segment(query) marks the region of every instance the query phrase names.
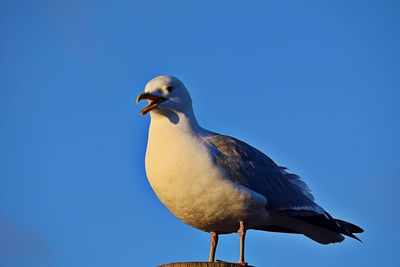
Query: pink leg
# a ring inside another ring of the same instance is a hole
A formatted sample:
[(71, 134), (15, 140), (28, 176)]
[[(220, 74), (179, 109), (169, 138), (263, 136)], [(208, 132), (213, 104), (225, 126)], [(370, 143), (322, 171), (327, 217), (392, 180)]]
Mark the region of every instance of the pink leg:
[(240, 226), (238, 232), (240, 239), (240, 254), (239, 263), (244, 265), (248, 265), (247, 264), (244, 260), (244, 252), (245, 240), (246, 230), (244, 226), (243, 221), (240, 221)]
[(215, 232), (211, 232), (211, 245), (210, 249), (209, 262), (214, 262), (215, 260), (215, 255), (216, 249), (218, 242), (218, 234)]

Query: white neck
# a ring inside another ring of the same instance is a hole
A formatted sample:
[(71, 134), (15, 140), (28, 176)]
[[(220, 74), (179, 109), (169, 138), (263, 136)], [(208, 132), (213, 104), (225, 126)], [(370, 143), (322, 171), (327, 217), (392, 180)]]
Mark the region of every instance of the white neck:
[(150, 112), (151, 118), (151, 128), (159, 126), (163, 127), (165, 129), (169, 129), (167, 128), (173, 129), (180, 130), (188, 134), (194, 134), (196, 135), (207, 131), (201, 128), (196, 119), (192, 108), (189, 108), (184, 111), (186, 112), (181, 112), (169, 110), (155, 110)]

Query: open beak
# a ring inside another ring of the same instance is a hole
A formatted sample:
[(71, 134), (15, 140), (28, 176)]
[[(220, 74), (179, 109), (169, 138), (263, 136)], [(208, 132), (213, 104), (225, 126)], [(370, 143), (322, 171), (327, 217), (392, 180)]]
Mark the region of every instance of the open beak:
[(155, 108), (157, 108), (158, 105), (167, 100), (166, 98), (158, 96), (153, 95), (147, 92), (145, 93), (139, 94), (136, 99), (136, 101), (137, 103), (142, 100), (148, 100), (149, 104), (139, 112), (141, 113), (139, 114), (143, 115), (147, 114), (150, 111)]

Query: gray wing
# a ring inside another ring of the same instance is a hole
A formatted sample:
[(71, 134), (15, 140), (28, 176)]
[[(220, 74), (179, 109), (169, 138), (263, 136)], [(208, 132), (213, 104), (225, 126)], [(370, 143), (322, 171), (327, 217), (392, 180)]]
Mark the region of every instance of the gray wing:
[(282, 211), (286, 210), (299, 211), (310, 211), (324, 214), (324, 210), (314, 202), (314, 199), (307, 185), (302, 181), (298, 175), (287, 172), (285, 168), (279, 166), (263, 153), (255, 148), (233, 137), (215, 134), (211, 134), (205, 138), (210, 145), (212, 150), (212, 154), (217, 164), (224, 169), (228, 176), (232, 181), (248, 188), (266, 197), (268, 202), (267, 208), (271, 210)]

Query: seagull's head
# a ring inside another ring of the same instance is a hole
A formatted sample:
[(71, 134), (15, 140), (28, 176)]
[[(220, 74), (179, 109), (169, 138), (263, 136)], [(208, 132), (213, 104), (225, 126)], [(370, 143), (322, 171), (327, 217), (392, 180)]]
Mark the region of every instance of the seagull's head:
[(144, 115), (151, 111), (156, 111), (168, 110), (178, 112), (184, 112), (188, 109), (192, 109), (192, 101), (189, 93), (182, 82), (175, 77), (167, 75), (162, 75), (154, 78), (147, 83), (145, 87), (144, 93), (138, 95), (136, 100), (138, 102), (142, 100), (148, 100), (148, 105), (139, 112)]

